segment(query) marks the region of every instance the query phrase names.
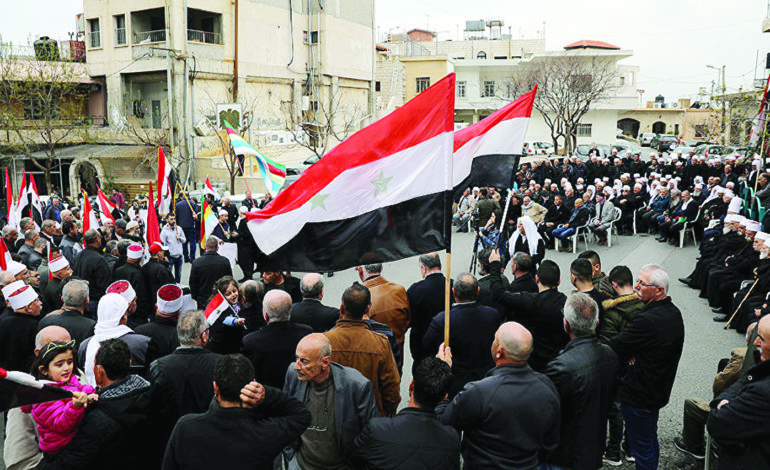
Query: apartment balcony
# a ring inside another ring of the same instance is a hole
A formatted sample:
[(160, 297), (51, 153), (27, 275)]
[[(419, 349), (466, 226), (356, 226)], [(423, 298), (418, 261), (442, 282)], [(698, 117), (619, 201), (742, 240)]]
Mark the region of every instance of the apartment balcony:
[(214, 32), (203, 31), (193, 30), (187, 30), (187, 40), (190, 42), (195, 42), (200, 43), (207, 44), (224, 45), (223, 41), (222, 34)]
[(163, 43), (166, 41), (166, 29), (149, 31), (137, 32), (134, 33), (132, 43), (135, 45)]

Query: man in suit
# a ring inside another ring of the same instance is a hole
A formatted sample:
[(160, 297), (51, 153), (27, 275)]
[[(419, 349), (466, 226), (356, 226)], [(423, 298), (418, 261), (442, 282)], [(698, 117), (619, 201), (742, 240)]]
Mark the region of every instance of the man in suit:
[(595, 197), (596, 205), (595, 216), (588, 225), (588, 227), (599, 239), (598, 243), (600, 246), (606, 244), (607, 238), (607, 231), (610, 227), (610, 225), (615, 216), (615, 211), (614, 204), (610, 201), (606, 200), (604, 193), (598, 192)]
[(157, 296), (155, 312), (155, 316), (152, 322), (137, 327), (135, 331), (151, 338), (151, 342), (158, 357), (162, 357), (172, 353), (179, 345), (176, 328), (179, 315), (183, 306), (183, 293), (181, 288), (175, 284), (169, 284), (160, 287), (157, 292)]
[(73, 268), (74, 275), (89, 282), (89, 293), (90, 303), (87, 311), (90, 318), (96, 318), (96, 313), (99, 300), (106, 290), (110, 280), (110, 271), (106, 261), (102, 256), (101, 251), (101, 244), (102, 240), (99, 232), (93, 229), (89, 229), (83, 236), (83, 240), (85, 244), (85, 249), (76, 256)]
[[(49, 314), (39, 321), (39, 330), (52, 325), (60, 326), (66, 329), (69, 333), (71, 338), (76, 341), (76, 350), (83, 341), (94, 334), (95, 321), (84, 316), (84, 313), (89, 301), (89, 294), (88, 285), (84, 280), (74, 279), (67, 283), (61, 291), (61, 296), (64, 302), (64, 307), (62, 312), (58, 314), (53, 313)], [(66, 262), (66, 258), (60, 258)]]
[(413, 361), (412, 372), (419, 365), (423, 358), (434, 355), (435, 351), (426, 350), (423, 346), (423, 338), (433, 317), (438, 313), (444, 311), (445, 305), (445, 295), (446, 279), (441, 270), (441, 258), (436, 252), (419, 256), (419, 266), (422, 280), (411, 285), (407, 291), (407, 295), (411, 313), (410, 348)]
[(511, 268), (514, 279), (508, 288), (509, 292), (530, 292), (534, 293), (538, 291), (537, 283), (532, 272), (532, 259), (529, 254), (522, 252), (518, 252), (513, 254)]
[(185, 262), (191, 262), (195, 260), (196, 245), (198, 244), (198, 232), (195, 227), (198, 221), (198, 215), (200, 211), (198, 204), (188, 199), (185, 193), (181, 192), (179, 201), (176, 203), (175, 210), (178, 225), (183, 229), (185, 236), (187, 242), (183, 244), (183, 254)]
[(660, 235), (656, 240), (663, 242), (667, 242), (675, 246), (678, 240), (680, 231), (683, 229), (687, 222), (694, 222), (699, 208), (697, 201), (693, 200), (689, 191), (686, 190), (681, 193), (681, 200), (671, 215), (665, 218), (659, 225)]
[(532, 334), (534, 342), (534, 348), (528, 362), (535, 371), (542, 371), (551, 360), (555, 358), (569, 341), (569, 337), (563, 329), (563, 307), (566, 301), (566, 296), (557, 290), (560, 283), (560, 272), (559, 267), (554, 261), (544, 260), (539, 269), (536, 277), (539, 293), (524, 292), (512, 293), (504, 290), (500, 281), (500, 260), (499, 253), (493, 252), (490, 257), (492, 280), (490, 288), (495, 299), (504, 304), (508, 310), (508, 318), (522, 323)]
[(300, 283), (300, 288), (303, 297), (302, 301), (291, 306), (291, 314), (290, 316), (292, 323), (306, 325), (311, 327), (313, 332), (320, 333), (326, 332), (335, 326), (336, 322), (339, 318), (340, 313), (338, 308), (326, 306), (322, 304), (324, 289), (323, 277), (319, 274), (315, 273), (309, 273), (303, 277)]
[(405, 287), (386, 280), (382, 275), (382, 263), (362, 265), (357, 268), (360, 278), (371, 293), (371, 307), (368, 313), (371, 319), (389, 326), (397, 338), (402, 356), (404, 350), (403, 345), (406, 332), (410, 324), (410, 311), (408, 298)]
[(281, 290), (276, 289), (266, 293), (263, 302), (263, 312), (268, 324), (258, 331), (250, 333), (243, 337), (243, 345), (242, 352), (253, 364), (257, 380), (262, 384), (278, 388), (283, 388), (287, 366), (293, 362), (297, 345), (302, 338), (313, 332), (312, 328), (306, 325), (293, 323), (289, 321), (292, 304), (289, 294)]
[[(501, 314), (491, 307), (479, 305), (475, 302), (480, 291), (476, 279), (470, 274), (464, 273), (457, 278), (452, 289), (456, 302), (450, 313), (450, 342), (453, 359), (452, 364), (453, 378), (449, 396), (454, 396), (469, 382), (482, 379), (494, 365), (490, 352), (495, 332), (501, 323)], [(441, 312), (434, 316), (423, 339), (423, 349), (436, 352), (444, 341), (445, 314)]]
[(192, 297), (196, 300), (199, 309), (205, 309), (209, 300), (213, 293), (213, 288), (217, 280), (225, 276), (232, 276), (232, 270), (228, 259), (218, 254), (220, 240), (216, 236), (211, 236), (206, 240), (205, 247), (205, 253), (192, 263), (189, 279), (189, 283)]
[(555, 248), (554, 239), (552, 233), (558, 226), (567, 222), (570, 216), (570, 208), (565, 204), (561, 195), (556, 194), (553, 198), (553, 204), (549, 207), (544, 219), (544, 221), (538, 228), (539, 233), (545, 242), (547, 247), (551, 249)]

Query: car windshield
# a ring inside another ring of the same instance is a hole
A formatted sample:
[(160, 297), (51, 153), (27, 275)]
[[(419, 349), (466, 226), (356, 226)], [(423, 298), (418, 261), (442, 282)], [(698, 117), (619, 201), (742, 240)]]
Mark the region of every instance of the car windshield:
[(661, 140), (672, 140), (677, 139), (677, 136), (671, 135), (662, 135), (661, 138)]

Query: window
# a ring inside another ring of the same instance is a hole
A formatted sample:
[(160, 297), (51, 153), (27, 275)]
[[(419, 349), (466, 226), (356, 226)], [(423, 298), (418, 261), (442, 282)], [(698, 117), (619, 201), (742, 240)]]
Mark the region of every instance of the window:
[(428, 88), (430, 87), (430, 78), (428, 77), (418, 77), (420, 78), (416, 78), (416, 91), (418, 94), (424, 91)]
[(101, 47), (100, 32), (100, 28), (99, 19), (97, 18), (88, 20), (89, 25), (90, 43), (90, 48), (97, 48)]
[(303, 31), (303, 40), (305, 44), (318, 44), (319, 36), (319, 35), (318, 31), (311, 31), (309, 36), (307, 31)]
[(578, 124), (576, 130), (577, 137), (591, 137), (592, 135), (592, 124)]
[(381, 90), (381, 82), (379, 81), (375, 81), (375, 92), (380, 92)]
[(47, 95), (47, 90), (40, 90), (25, 96), (23, 104), (24, 106), (24, 119), (31, 120), (60, 119), (60, 100), (58, 94), (54, 94), (49, 98), (43, 98)]
[(126, 45), (126, 36), (125, 15), (114, 15), (115, 37), (115, 45), (118, 46), (122, 45)]
[(482, 97), (494, 97), (495, 95), (495, 82), (492, 80), (485, 80), (483, 83)]
[(620, 87), (625, 86), (625, 77), (621, 76), (619, 78), (619, 85), (622, 86)]
[(507, 56), (495, 56), (494, 59), (497, 60), (506, 60), (507, 58)]
[(457, 97), (461, 98), (465, 98), (466, 94), (466, 83), (467, 82), (463, 81), (456, 82)]
[(486, 59), (487, 57), (486, 53), (483, 51), (479, 51), (477, 54), (477, 59)]

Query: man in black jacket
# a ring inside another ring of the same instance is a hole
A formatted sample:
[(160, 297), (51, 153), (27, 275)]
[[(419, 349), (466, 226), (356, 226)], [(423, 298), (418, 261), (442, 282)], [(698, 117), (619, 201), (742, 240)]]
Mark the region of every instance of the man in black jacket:
[(596, 335), (596, 330), (599, 320), (598, 307), (591, 297), (581, 293), (575, 293), (568, 297), (564, 307), (564, 326), (571, 340), (562, 352), (549, 363), (544, 373), (554, 384), (559, 393), (561, 408), (561, 425), (559, 446), (545, 461), (558, 467), (580, 470), (594, 470), (601, 467), (606, 434), (606, 418), (617, 391), (617, 374), (619, 363), (617, 356), (610, 347), (601, 343)]
[(411, 314), (410, 329), (410, 347), (413, 363), (412, 369), (413, 373), (423, 358), (434, 355), (435, 351), (426, 350), (423, 346), (423, 338), (434, 316), (445, 309), (445, 299), (446, 279), (441, 270), (441, 259), (437, 253), (423, 254), (418, 259), (422, 280), (411, 285), (407, 290), (408, 301)]
[(174, 352), (153, 362), (150, 366), (148, 373), (149, 379), (152, 383), (152, 397), (158, 411), (159, 432), (162, 436), (162, 442), (166, 442), (179, 418), (187, 414), (206, 412), (214, 395), (212, 384), (214, 367), (221, 356), (205, 348), (209, 338), (209, 326), (204, 315), (199, 311), (187, 311), (180, 316), (176, 329), (180, 345)]
[(292, 323), (310, 326), (314, 332), (319, 333), (325, 332), (333, 328), (339, 318), (340, 313), (338, 308), (326, 306), (322, 304), (324, 290), (323, 277), (317, 273), (309, 273), (304, 276), (300, 283), (300, 288), (303, 298), (301, 302), (292, 304), (290, 318)]
[(136, 333), (144, 335), (150, 338), (154, 349), (158, 357), (163, 357), (173, 352), (180, 345), (177, 334), (177, 321), (182, 308), (183, 300), (183, 295), (182, 290), (177, 284), (170, 284), (162, 286), (157, 292), (155, 316), (153, 320), (149, 323), (138, 326), (135, 330)]
[[(89, 318), (83, 316), (89, 301), (89, 290), (88, 285), (85, 281), (77, 279), (72, 279), (66, 284), (62, 290), (62, 298), (64, 302), (64, 307), (62, 312), (58, 314), (51, 313), (40, 320), (39, 325), (39, 330), (52, 325), (60, 326), (66, 329), (69, 333), (72, 339), (76, 341), (75, 350), (77, 351), (81, 343), (86, 339), (93, 336), (96, 322)], [(66, 261), (62, 256), (62, 260)]]
[(136, 295), (136, 304), (132, 312), (129, 313), (129, 325), (134, 326), (146, 323), (153, 312), (153, 307), (154, 295), (151, 299), (147, 295), (148, 291), (145, 280), (142, 274), (140, 265), (144, 250), (141, 245), (133, 244), (127, 247), (126, 256), (126, 262), (114, 270), (112, 277), (113, 283), (119, 281), (127, 281)]
[(99, 400), (88, 405), (89, 411), (82, 420), (76, 436), (58, 455), (56, 459), (49, 462), (44, 460), (40, 468), (48, 470), (81, 469), (132, 469), (153, 467), (150, 457), (155, 454), (153, 447), (159, 445), (157, 440), (153, 439), (149, 423), (150, 407), (149, 395), (150, 383), (136, 375), (129, 375), (131, 353), (127, 344), (122, 339), (110, 339), (103, 342), (95, 357), (94, 374), (98, 388)]
[[(163, 463), (163, 470), (177, 470), (209, 468), (271, 468), (274, 460), (285, 446), (300, 436), (311, 423), (311, 414), (299, 400), (290, 397), (279, 390), (254, 382), (254, 371), (249, 361), (241, 355), (229, 355), (219, 359), (214, 370), (214, 391), (215, 399), (206, 413), (185, 416), (179, 420), (168, 442)], [(244, 393), (244, 387), (253, 394)]]
[(141, 267), (142, 276), (145, 280), (146, 296), (154, 302), (158, 291), (161, 287), (170, 284), (176, 283), (174, 276), (171, 271), (165, 257), (168, 247), (162, 245), (158, 242), (153, 242), (148, 249), (150, 256), (149, 260)]
[[(495, 335), (492, 350), (495, 366), (484, 379), (471, 383), (449, 403), (445, 401), (437, 407), (437, 413), (442, 423), (450, 425), (463, 432), (462, 453), (465, 469), (513, 468), (533, 470), (537, 467), (540, 455), (555, 450), (559, 440), (560, 407), (558, 393), (552, 382), (542, 374), (534, 372), (526, 363), (532, 350), (532, 336), (521, 324), (508, 322), (499, 327)], [(451, 354), (448, 349), (439, 350), (439, 357), (451, 364)]]
[(460, 470), (460, 436), (454, 428), (441, 424), (435, 414), (435, 406), (445, 398), (451, 384), (451, 369), (447, 364), (435, 357), (426, 357), (415, 367), (412, 381), (409, 387), (410, 400), (408, 407), (400, 411), (397, 416), (390, 418), (381, 417), (373, 418), (356, 439), (354, 452), (351, 458), (360, 468), (417, 470), (433, 469), (437, 470), (450, 469)]
[(534, 339), (534, 349), (529, 360), (529, 364), (535, 371), (542, 371), (551, 360), (557, 356), (559, 352), (568, 343), (569, 338), (563, 328), (563, 307), (567, 297), (557, 289), (560, 283), (560, 271), (557, 264), (549, 260), (544, 260), (539, 267), (536, 277), (539, 293), (533, 293), (525, 292), (513, 293), (505, 291), (502, 287), (499, 274), (500, 267), (499, 254), (495, 252), (490, 256), (492, 276), (491, 292), (494, 298), (505, 305), (508, 310), (507, 318), (520, 322), (529, 329)]
[(538, 287), (534, 276), (531, 271), (533, 266), (532, 258), (528, 253), (520, 252), (516, 252), (511, 259), (512, 263), (511, 270), (514, 278), (508, 289), (511, 292), (530, 292), (534, 293), (538, 292)]
[(684, 343), (684, 325), (681, 313), (667, 295), (669, 281), (667, 272), (658, 265), (645, 265), (638, 276), (636, 286), (640, 300), (646, 305), (630, 323), (610, 343), (622, 362), (633, 361), (627, 368), (619, 389), (617, 399), (621, 406), (631, 450), (637, 462), (637, 468), (657, 468), (659, 456), (659, 450), (656, 432), (659, 412), (669, 401)]
[(293, 323), (289, 321), (292, 306), (289, 294), (281, 290), (274, 290), (266, 293), (263, 302), (263, 311), (267, 319), (268, 324), (258, 331), (250, 333), (243, 337), (242, 353), (249, 359), (254, 367), (256, 379), (262, 384), (280, 389), (283, 388), (287, 365), (295, 361), (295, 353), (297, 345), (302, 338), (313, 332), (312, 328), (306, 325)]
[[(450, 336), (449, 343), (452, 349), (453, 358), (452, 365), (453, 379), (449, 394), (452, 398), (469, 382), (482, 379), (494, 365), (489, 353), (495, 334), (501, 322), (501, 314), (493, 308), (476, 304), (479, 288), (475, 278), (471, 274), (463, 273), (455, 281), (452, 291), (456, 302), (450, 311)], [(423, 339), (424, 350), (438, 350), (444, 339), (445, 312), (440, 312), (434, 316)]]
[(757, 337), (754, 342), (761, 362), (750, 368), (745, 376), (709, 404), (711, 408), (708, 420), (708, 432), (719, 445), (719, 469), (749, 469), (770, 468), (770, 433), (767, 426), (770, 416), (767, 404), (770, 400), (770, 335), (770, 316), (763, 316), (757, 327)]
[(110, 282), (110, 270), (100, 250), (101, 244), (101, 235), (97, 230), (91, 229), (84, 234), (83, 239), (86, 246), (83, 251), (79, 253), (75, 259), (73, 270), (74, 275), (88, 282), (89, 284), (89, 296), (90, 302), (87, 311), (87, 315), (91, 318), (96, 318), (96, 312), (98, 303)]
[(205, 309), (209, 300), (213, 293), (213, 288), (217, 280), (226, 276), (232, 276), (232, 271), (230, 263), (228, 259), (218, 254), (220, 240), (216, 236), (211, 236), (207, 238), (205, 245), (205, 253), (194, 261), (191, 268), (189, 279), (189, 283), (192, 297), (196, 300), (199, 309)]
[(538, 226), (538, 230), (548, 249), (555, 249), (554, 239), (552, 233), (558, 226), (568, 222), (570, 215), (570, 208), (565, 204), (561, 195), (554, 195), (554, 203), (549, 207), (542, 224)]

